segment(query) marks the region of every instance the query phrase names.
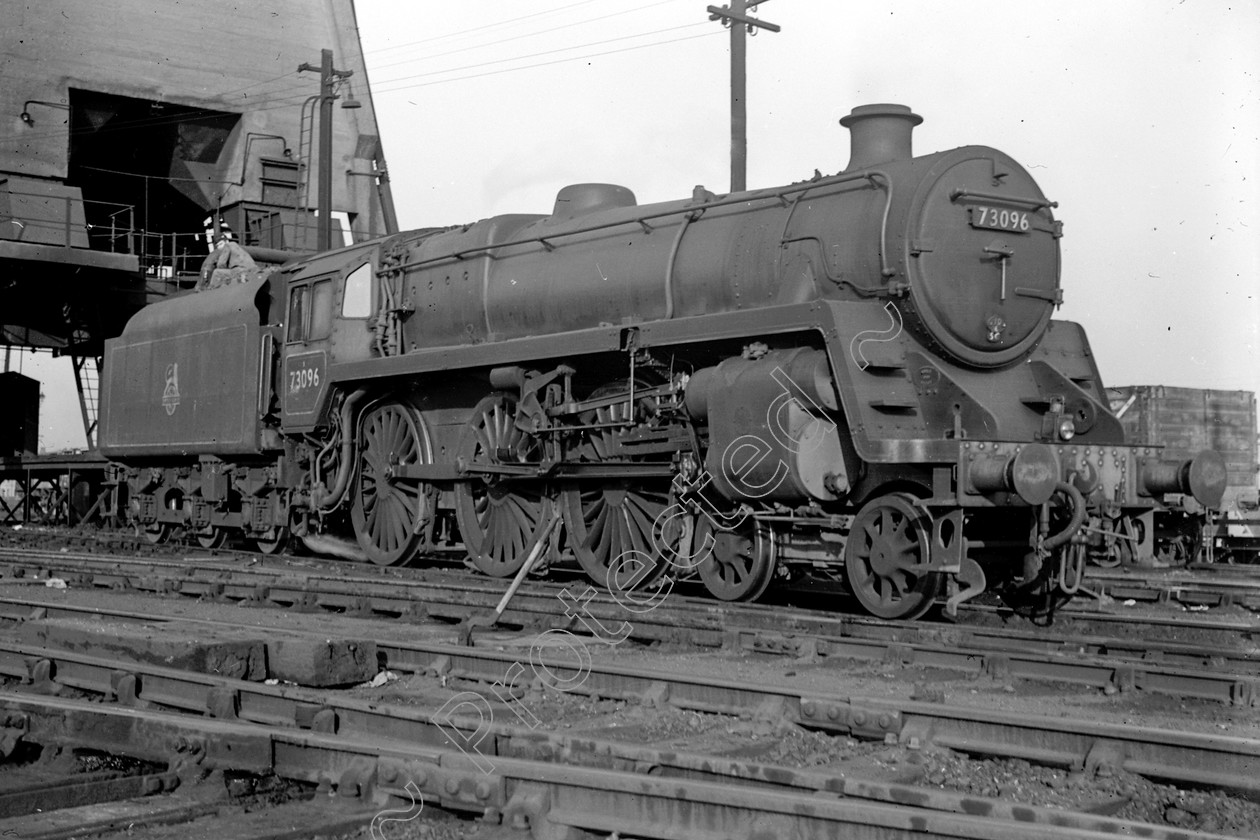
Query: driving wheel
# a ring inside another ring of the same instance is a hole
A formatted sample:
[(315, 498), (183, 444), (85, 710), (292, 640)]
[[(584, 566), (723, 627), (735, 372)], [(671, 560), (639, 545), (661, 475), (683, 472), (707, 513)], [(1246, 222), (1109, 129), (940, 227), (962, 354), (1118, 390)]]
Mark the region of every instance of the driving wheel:
[[(673, 527), (667, 526), (664, 534), (656, 521), (669, 505), (671, 484), (669, 477), (647, 477), (634, 479), (607, 479), (567, 483), (561, 490), (560, 501), (570, 548), (589, 579), (601, 587), (613, 585), (620, 591), (647, 586), (660, 578), (668, 566), (661, 554), (678, 540)], [(655, 400), (643, 397), (630, 400), (630, 381), (617, 381), (598, 387), (588, 398), (594, 400), (625, 394), (625, 398), (582, 414), (581, 423), (590, 427), (576, 453), (580, 461), (591, 463), (609, 462), (620, 459), (643, 463), (645, 459), (618, 455), (618, 439), (656, 415)], [(608, 576), (615, 564), (619, 580), (610, 582)]]
[[(538, 538), (539, 528), (549, 516), (551, 502), (544, 497), (538, 480), (489, 471), (459, 482), (455, 486), (456, 517), (468, 555), (476, 568), (488, 575), (498, 577), (510, 576), (518, 571)], [(536, 440), (515, 427), (516, 399), (501, 393), (488, 396), (478, 403), (463, 431), (458, 448), (460, 463), (473, 466), (514, 466), (537, 461)]]
[(351, 519), (359, 545), (371, 561), (379, 565), (398, 565), (410, 559), (423, 535), (424, 527), (433, 512), (428, 484), (416, 479), (399, 478), (395, 473), (398, 466), (432, 463), (432, 451), (430, 439), (423, 420), (411, 407), (397, 403), (386, 403), (375, 407), (364, 416), (361, 425), (361, 458), (351, 509)]

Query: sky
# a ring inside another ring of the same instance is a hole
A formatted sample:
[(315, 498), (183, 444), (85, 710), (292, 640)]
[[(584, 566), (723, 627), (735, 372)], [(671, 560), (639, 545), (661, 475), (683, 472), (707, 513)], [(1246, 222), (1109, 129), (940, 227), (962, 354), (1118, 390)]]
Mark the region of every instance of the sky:
[[(837, 121), (858, 104), (905, 103), (925, 118), (913, 135), (916, 155), (976, 144), (999, 147), (1031, 170), (1064, 224), (1062, 282), (1065, 302), (1056, 317), (1084, 324), (1107, 386), (1149, 384), (1260, 392), (1260, 49), (1260, 4), (1241, 0), (1065, 0), (1051, 4), (1004, 0), (766, 0), (751, 14), (782, 28), (747, 39), (748, 187), (772, 187), (844, 169), (850, 140)], [(459, 224), (503, 213), (549, 213), (559, 188), (578, 182), (614, 182), (630, 187), (641, 204), (687, 197), (698, 183), (717, 193), (729, 191), (729, 33), (705, 11), (710, 0), (458, 0), (356, 0), (360, 32), (400, 224), (405, 228)], [(44, 445), (51, 449), (69, 444), (50, 429)]]

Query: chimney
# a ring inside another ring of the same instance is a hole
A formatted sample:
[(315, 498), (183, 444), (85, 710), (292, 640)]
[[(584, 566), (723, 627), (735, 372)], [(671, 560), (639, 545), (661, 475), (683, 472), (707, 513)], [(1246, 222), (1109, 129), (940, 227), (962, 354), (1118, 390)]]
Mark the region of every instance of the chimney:
[(854, 107), (850, 114), (840, 119), (840, 124), (851, 131), (851, 157), (845, 171), (851, 171), (893, 161), (912, 157), (912, 146), (911, 137), (913, 128), (923, 121), (922, 117), (912, 112), (909, 107), (895, 104), (872, 104)]

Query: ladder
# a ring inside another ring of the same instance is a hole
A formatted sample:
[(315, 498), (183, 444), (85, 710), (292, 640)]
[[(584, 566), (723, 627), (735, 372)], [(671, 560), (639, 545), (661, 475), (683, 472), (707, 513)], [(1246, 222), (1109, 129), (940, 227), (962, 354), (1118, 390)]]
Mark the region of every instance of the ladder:
[(307, 243), (311, 228), (308, 202), (310, 174), (316, 107), (320, 97), (316, 95), (308, 98), (303, 104), (300, 110), (299, 138), (296, 159), (298, 166), (297, 179), (294, 192), (295, 228), (295, 239), (293, 243), (285, 242), (286, 247), (296, 250), (305, 250), (309, 248)]
[(86, 441), (88, 449), (96, 449), (96, 434), (99, 421), (99, 402), (100, 376), (103, 363), (103, 356), (88, 356), (72, 355), (71, 359), (80, 405)]

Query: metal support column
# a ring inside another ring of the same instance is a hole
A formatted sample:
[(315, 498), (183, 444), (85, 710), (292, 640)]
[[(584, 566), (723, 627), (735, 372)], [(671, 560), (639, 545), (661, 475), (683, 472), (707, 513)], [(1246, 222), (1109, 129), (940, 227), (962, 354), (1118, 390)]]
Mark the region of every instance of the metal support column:
[(349, 70), (342, 71), (334, 69), (332, 49), (322, 49), (320, 67), (305, 63), (299, 66), (298, 71), (320, 71), (319, 120), (319, 144), (317, 214), (317, 247), (321, 250), (330, 250), (332, 246), (331, 223), (332, 201), (332, 103), (337, 97), (334, 90), (337, 80), (350, 77), (354, 72)]

